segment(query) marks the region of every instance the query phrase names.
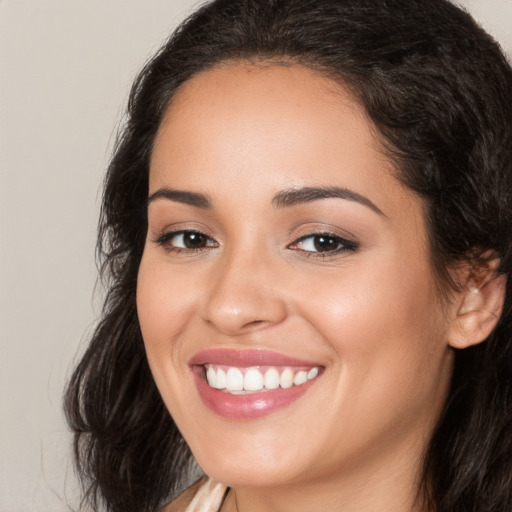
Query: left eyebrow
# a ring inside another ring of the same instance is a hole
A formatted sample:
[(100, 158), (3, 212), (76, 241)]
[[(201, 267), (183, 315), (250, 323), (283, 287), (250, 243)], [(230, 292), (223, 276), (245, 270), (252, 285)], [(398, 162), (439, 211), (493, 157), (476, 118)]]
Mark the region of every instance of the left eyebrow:
[(303, 204), (319, 200), (331, 198), (337, 198), (356, 202), (365, 206), (382, 216), (387, 217), (370, 199), (347, 188), (337, 187), (304, 187), (284, 190), (275, 195), (272, 201), (273, 205), (278, 208), (287, 207)]

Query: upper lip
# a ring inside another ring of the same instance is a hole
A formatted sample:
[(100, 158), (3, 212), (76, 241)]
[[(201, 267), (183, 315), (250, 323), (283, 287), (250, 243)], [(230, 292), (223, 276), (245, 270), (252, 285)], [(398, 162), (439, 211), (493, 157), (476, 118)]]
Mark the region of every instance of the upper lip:
[(275, 352), (264, 350), (244, 350), (222, 349), (209, 349), (198, 352), (190, 359), (189, 364), (194, 365), (216, 364), (228, 366), (239, 367), (268, 366), (292, 366), (309, 367), (322, 366), (317, 363), (291, 357)]

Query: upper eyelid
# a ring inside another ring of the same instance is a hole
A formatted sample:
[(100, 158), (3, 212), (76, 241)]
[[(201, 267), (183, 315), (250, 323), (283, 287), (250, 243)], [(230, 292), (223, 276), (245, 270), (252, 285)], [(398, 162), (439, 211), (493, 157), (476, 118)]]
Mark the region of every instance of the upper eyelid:
[(320, 226), (316, 227), (308, 227), (301, 229), (294, 228), (289, 234), (289, 239), (293, 239), (291, 243), (314, 236), (320, 236), (324, 235), (339, 239), (351, 244), (358, 245), (357, 237), (351, 233), (345, 230), (337, 229), (325, 226), (325, 227)]
[(331, 238), (337, 239), (341, 243), (347, 246), (356, 246), (360, 245), (356, 242), (340, 235), (326, 231), (322, 232), (317, 232), (304, 235), (297, 238), (288, 245), (296, 244), (303, 241), (314, 237), (325, 236)]
[(341, 227), (337, 224), (332, 224), (328, 222), (316, 221), (308, 221), (304, 222), (301, 222), (291, 227), (288, 232), (288, 239), (303, 237), (301, 236), (325, 235), (327, 234), (333, 236), (353, 241), (357, 239), (356, 235), (348, 230)]
[(202, 235), (211, 240), (218, 243), (215, 238), (206, 232), (202, 230), (190, 228), (184, 228), (182, 229), (165, 229), (159, 232), (155, 233), (155, 238), (164, 238), (162, 237), (170, 238), (187, 233), (194, 233)]
[(210, 238), (215, 240), (215, 237), (210, 229), (203, 225), (198, 225), (195, 223), (185, 223), (166, 224), (161, 227), (152, 227), (150, 222), (148, 228), (148, 234), (153, 232), (153, 236), (161, 236), (174, 234), (175, 235), (187, 232), (199, 233)]
[(349, 239), (339, 234), (331, 232), (332, 231), (314, 231), (316, 232), (307, 233), (296, 238), (295, 241), (298, 241), (317, 236), (326, 236), (339, 239), (343, 241), (352, 242)]

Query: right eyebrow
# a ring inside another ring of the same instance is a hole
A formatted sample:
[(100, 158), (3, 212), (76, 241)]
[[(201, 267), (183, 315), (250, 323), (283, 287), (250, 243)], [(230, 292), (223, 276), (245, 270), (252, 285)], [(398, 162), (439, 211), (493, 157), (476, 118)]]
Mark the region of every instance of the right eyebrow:
[(147, 201), (147, 205), (159, 199), (165, 199), (189, 205), (203, 209), (210, 209), (212, 206), (211, 201), (204, 195), (199, 193), (163, 187), (157, 190), (148, 197)]

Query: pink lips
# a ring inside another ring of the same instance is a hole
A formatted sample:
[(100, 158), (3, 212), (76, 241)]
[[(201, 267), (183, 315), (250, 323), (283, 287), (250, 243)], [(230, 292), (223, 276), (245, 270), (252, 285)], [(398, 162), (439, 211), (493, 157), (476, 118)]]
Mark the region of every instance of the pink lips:
[(235, 395), (210, 387), (204, 378), (205, 364), (223, 365), (243, 368), (259, 366), (316, 367), (322, 367), (316, 363), (288, 357), (274, 352), (252, 350), (246, 351), (212, 349), (203, 351), (194, 356), (189, 363), (192, 369), (199, 394), (204, 403), (215, 413), (226, 418), (242, 420), (253, 419), (268, 415), (289, 405), (302, 396), (313, 384), (314, 380), (308, 381), (303, 384), (284, 389), (267, 390), (250, 394)]

